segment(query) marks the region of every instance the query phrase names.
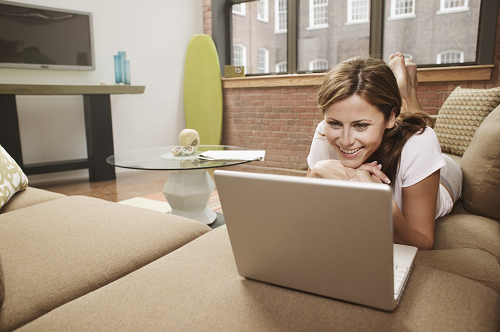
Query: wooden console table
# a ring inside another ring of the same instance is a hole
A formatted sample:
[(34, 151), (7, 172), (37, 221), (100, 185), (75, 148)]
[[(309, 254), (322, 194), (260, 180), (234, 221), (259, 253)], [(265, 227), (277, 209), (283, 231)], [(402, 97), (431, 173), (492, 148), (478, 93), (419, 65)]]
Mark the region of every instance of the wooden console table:
[[(36, 84), (0, 84), (0, 143), (23, 169), (27, 175), (83, 169), (89, 169), (89, 181), (102, 181), (116, 179), (115, 167), (108, 164), (105, 159), (114, 154), (110, 94), (140, 94), (144, 92), (146, 86), (114, 85), (80, 85)], [(16, 95), (83, 95), (84, 111), (88, 159), (73, 160), (25, 165), (23, 161), (16, 101)]]

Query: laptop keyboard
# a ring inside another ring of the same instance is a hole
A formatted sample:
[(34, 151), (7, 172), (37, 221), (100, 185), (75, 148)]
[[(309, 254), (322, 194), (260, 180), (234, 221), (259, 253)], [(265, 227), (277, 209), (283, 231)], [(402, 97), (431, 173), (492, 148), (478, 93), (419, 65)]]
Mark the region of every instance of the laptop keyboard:
[(398, 297), (402, 290), (402, 288), (410, 267), (406, 265), (399, 264), (393, 263), (394, 269), (394, 296), (395, 300)]

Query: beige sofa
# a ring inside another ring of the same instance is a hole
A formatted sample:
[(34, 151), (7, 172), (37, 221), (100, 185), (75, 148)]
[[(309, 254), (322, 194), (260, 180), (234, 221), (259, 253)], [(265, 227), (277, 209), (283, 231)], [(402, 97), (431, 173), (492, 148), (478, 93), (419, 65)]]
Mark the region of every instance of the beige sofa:
[(463, 199), (455, 206), (453, 214), (437, 220), (434, 250), (418, 252), (414, 268), (398, 308), (390, 313), (244, 279), (238, 275), (233, 258), (227, 231), (224, 227), (213, 230), (197, 221), (81, 196), (69, 197), (32, 188), (16, 194), (0, 211), (0, 253), (4, 273), (5, 299), (0, 312), (0, 331), (184, 331), (498, 331), (500, 323), (500, 224), (500, 107), (482, 123), (460, 163), (464, 173)]

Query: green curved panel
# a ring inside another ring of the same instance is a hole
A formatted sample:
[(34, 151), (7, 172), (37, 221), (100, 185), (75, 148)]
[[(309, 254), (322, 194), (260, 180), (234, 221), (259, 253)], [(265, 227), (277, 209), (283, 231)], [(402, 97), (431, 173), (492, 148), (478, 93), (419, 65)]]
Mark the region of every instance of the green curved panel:
[(186, 55), (184, 75), (184, 108), (186, 128), (195, 129), (200, 135), (200, 143), (203, 145), (217, 145), (221, 144), (222, 132), (222, 121), (223, 106), (222, 85), (220, 71), (219, 61), (216, 49), (211, 36), (202, 34), (193, 36), (189, 43)]

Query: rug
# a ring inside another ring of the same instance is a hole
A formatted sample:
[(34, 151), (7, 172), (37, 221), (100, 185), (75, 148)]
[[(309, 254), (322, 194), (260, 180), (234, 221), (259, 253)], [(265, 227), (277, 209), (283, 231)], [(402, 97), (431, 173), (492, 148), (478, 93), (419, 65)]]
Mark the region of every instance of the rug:
[[(172, 210), (170, 206), (164, 196), (162, 192), (157, 193), (141, 197), (137, 197), (117, 202), (120, 204), (128, 205), (132, 206), (139, 207), (162, 212), (167, 213)], [(216, 213), (222, 213), (222, 210), (219, 197), (217, 191), (214, 191), (211, 195), (208, 204), (211, 209)]]

